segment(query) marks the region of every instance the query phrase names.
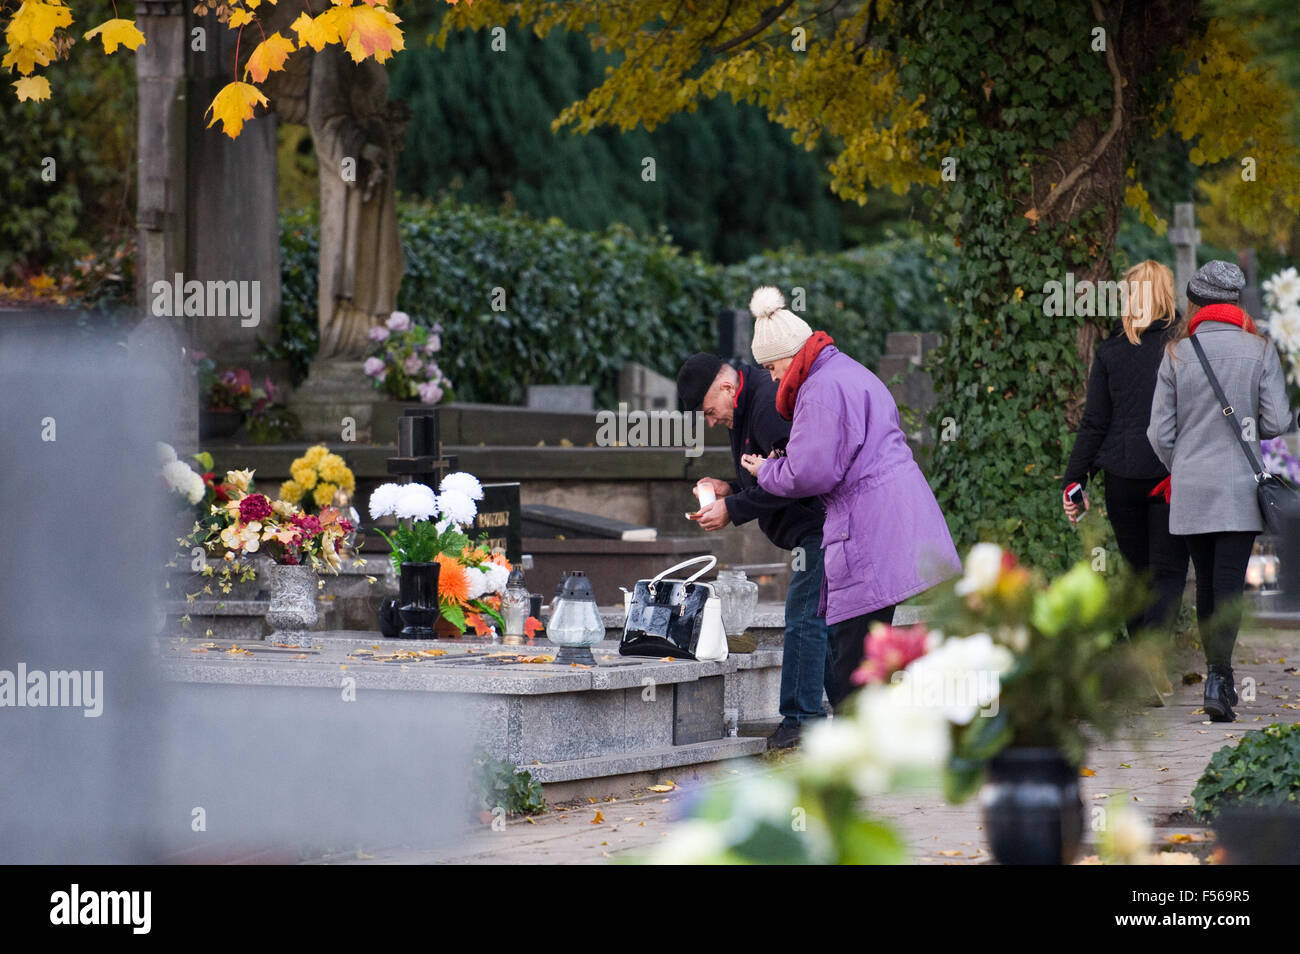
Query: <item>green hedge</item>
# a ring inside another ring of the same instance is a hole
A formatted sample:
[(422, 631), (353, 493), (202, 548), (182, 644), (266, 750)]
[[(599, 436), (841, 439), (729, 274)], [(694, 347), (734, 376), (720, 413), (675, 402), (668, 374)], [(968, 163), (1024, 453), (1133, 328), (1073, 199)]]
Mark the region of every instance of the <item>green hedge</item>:
[[(726, 307), (744, 308), (756, 284), (777, 284), (789, 297), (794, 286), (805, 288), (808, 322), (831, 333), (845, 350), (872, 367), (880, 357), (886, 333), (895, 330), (941, 330), (948, 325), (948, 309), (940, 289), (942, 265), (931, 264), (919, 239), (898, 239), (860, 251), (833, 254), (767, 253), (734, 265), (718, 266), (684, 253), (661, 238), (640, 236), (618, 226), (600, 234), (572, 229), (553, 219), (545, 222), (448, 203), (402, 206), (400, 220), (407, 267), (397, 305), (423, 324), (443, 324), (441, 363), (462, 401), (520, 403), (527, 384), (592, 383), (601, 406), (614, 405), (618, 374), (625, 361), (639, 361), (670, 377), (688, 354), (714, 346), (717, 312)], [(282, 336), (272, 355), (290, 359), (301, 375), (315, 350), (317, 227), (306, 215), (285, 217), (282, 232)], [(504, 290), (505, 310), (492, 309), (493, 289)]]

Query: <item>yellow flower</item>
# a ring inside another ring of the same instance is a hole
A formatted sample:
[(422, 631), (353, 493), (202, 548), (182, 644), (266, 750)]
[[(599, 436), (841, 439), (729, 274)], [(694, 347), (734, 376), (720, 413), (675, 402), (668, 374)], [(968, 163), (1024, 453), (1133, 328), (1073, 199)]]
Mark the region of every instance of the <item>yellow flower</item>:
[(234, 470), (226, 472), (225, 483), (242, 493), (246, 494), (252, 481), (254, 470)]
[(316, 485), (318, 477), (316, 467), (300, 460), (294, 462), (290, 467), (293, 480), (302, 486), (304, 490), (310, 490)]
[(338, 484), (342, 483), (343, 476), (349, 472), (348, 468), (342, 458), (335, 454), (329, 454), (320, 461), (319, 468), (320, 476), (325, 480)]
[(290, 480), (283, 483), (280, 488), (279, 495), (282, 500), (292, 503), (296, 503), (303, 497), (305, 490), (301, 484), (294, 480)]
[(351, 470), (345, 470), (339, 485), (350, 495), (355, 492), (355, 479)]
[(299, 512), (298, 508), (293, 503), (283, 499), (278, 499), (272, 502), (273, 513), (281, 517), (291, 517), (294, 513)]
[(338, 489), (336, 485), (326, 482), (322, 482), (317, 485), (313, 494), (313, 499), (318, 507), (324, 507), (329, 505), (332, 500), (335, 493)]
[(328, 449), (324, 444), (314, 446), (307, 451), (299, 460), (305, 462), (313, 467), (317, 467), (322, 459), (328, 454)]

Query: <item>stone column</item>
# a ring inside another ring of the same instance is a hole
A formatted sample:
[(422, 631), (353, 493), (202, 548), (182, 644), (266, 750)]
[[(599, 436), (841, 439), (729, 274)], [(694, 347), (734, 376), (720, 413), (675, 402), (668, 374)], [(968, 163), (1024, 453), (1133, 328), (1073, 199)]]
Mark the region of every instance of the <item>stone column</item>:
[(150, 289), (157, 280), (173, 281), (175, 274), (184, 270), (186, 263), (187, 210), (186, 197), (187, 142), (186, 4), (177, 0), (143, 0), (136, 6), (136, 18), (147, 41), (135, 52), (138, 93), (138, 191), (137, 216), (139, 239), (136, 268), (137, 299), (142, 309), (147, 309), (152, 299)]
[(1201, 237), (1194, 225), (1194, 205), (1190, 203), (1176, 203), (1174, 213), (1174, 227), (1169, 230), (1168, 237), (1174, 248), (1175, 260), (1174, 276), (1175, 292), (1178, 306), (1185, 315), (1188, 308), (1186, 293), (1186, 286), (1197, 270), (1197, 247)]
[[(277, 335), (281, 292), (278, 208), (277, 117), (261, 106), (234, 141), (223, 133), (219, 124), (207, 129), (206, 111), (216, 93), (234, 78), (235, 34), (210, 14), (200, 17), (190, 14), (186, 45), (190, 91), (188, 100), (186, 206), (190, 227), (186, 259), (186, 279), (257, 282), (260, 315), (257, 325), (245, 325), (238, 316), (191, 318), (190, 336), (196, 347), (218, 356), (221, 363), (246, 365), (258, 347), (259, 340), (274, 341)], [(243, 62), (256, 43), (246, 29), (240, 52)], [(203, 29), (202, 50), (196, 49), (192, 30)]]

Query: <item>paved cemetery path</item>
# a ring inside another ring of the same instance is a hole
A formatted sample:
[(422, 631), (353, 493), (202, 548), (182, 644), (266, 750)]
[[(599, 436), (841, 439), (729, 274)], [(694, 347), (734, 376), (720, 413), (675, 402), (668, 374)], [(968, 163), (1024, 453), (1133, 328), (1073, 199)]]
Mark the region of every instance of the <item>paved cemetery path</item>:
[[(1172, 835), (1205, 831), (1186, 818), (1169, 818), (1190, 807), (1190, 794), (1212, 753), (1248, 731), (1275, 722), (1300, 723), (1300, 631), (1258, 631), (1244, 634), (1233, 659), (1240, 692), (1254, 680), (1255, 701), (1241, 700), (1236, 724), (1210, 724), (1201, 711), (1202, 684), (1175, 684), (1175, 695), (1166, 707), (1149, 709), (1126, 725), (1118, 738), (1091, 748), (1086, 767), (1096, 774), (1081, 779), (1085, 811), (1085, 838), (1091, 840), (1090, 821), (1105, 818), (1101, 811), (1122, 801), (1142, 812), (1156, 828), (1157, 839), (1167, 844)], [(678, 787), (667, 793), (646, 792), (622, 799), (582, 801), (528, 820), (514, 820), (495, 832), (487, 825), (452, 847), (425, 850), (410, 848), (377, 850), (359, 857), (330, 857), (326, 863), (409, 864), (470, 863), (513, 864), (599, 864), (644, 851), (666, 835), (700, 786), (730, 784), (746, 772), (773, 770), (772, 763), (749, 758), (741, 764), (726, 765), (707, 777), (668, 772), (665, 777)], [(976, 800), (955, 806), (946, 805), (937, 790), (894, 794), (872, 800), (871, 811), (896, 823), (911, 847), (915, 861), (921, 864), (970, 864), (990, 861)]]

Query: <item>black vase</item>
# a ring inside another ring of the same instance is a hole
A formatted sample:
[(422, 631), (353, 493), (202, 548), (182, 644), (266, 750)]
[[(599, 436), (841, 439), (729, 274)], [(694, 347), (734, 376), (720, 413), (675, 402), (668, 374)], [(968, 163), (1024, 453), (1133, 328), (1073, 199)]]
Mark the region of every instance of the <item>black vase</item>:
[(379, 630), (383, 638), (401, 638), (401, 632), (403, 625), (398, 608), (398, 599), (390, 598), (382, 601), (379, 607)]
[(433, 627), (439, 616), (438, 597), (439, 563), (403, 563), (400, 568), (399, 591), (399, 603), (401, 619), (405, 625), (400, 634), (400, 638), (417, 639), (435, 639)]
[(1057, 749), (1044, 747), (1011, 747), (990, 760), (987, 780), (980, 794), (985, 826), (994, 858), (1001, 864), (1058, 865), (1072, 863), (1079, 847), (1083, 830), (1083, 808), (1079, 790), (1077, 767), (1071, 766)]

